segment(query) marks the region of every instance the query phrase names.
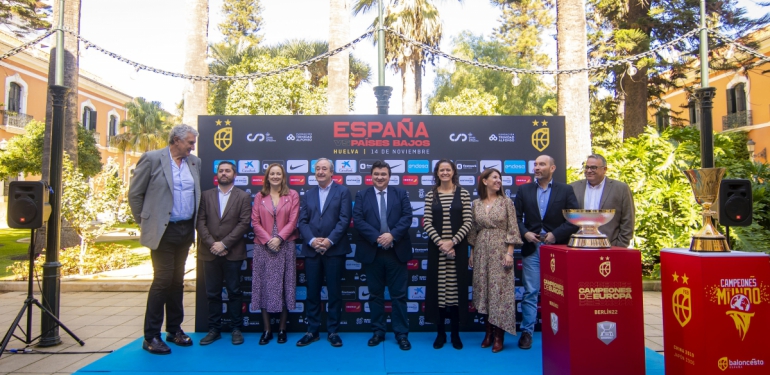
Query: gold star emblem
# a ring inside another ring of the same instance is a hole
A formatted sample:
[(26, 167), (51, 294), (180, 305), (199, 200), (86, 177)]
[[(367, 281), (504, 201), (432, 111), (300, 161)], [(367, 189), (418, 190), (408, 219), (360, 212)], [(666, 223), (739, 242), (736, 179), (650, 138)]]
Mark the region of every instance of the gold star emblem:
[(678, 281), (679, 277), (680, 276), (676, 274), (676, 272), (672, 275), (673, 277), (673, 281), (676, 282)]
[(536, 120), (533, 121), (533, 126), (536, 126), (534, 127), (538, 126), (538, 121)]
[(225, 125), (230, 126), (231, 124), (231, 122), (228, 118), (225, 122)]
[(600, 257), (600, 260), (603, 261), (604, 259), (604, 257)]
[(218, 119), (217, 121), (216, 119), (216, 126), (221, 126), (222, 122), (222, 121)]
[(542, 126), (547, 126), (548, 122), (545, 120), (544, 120), (541, 122)]
[(688, 279), (689, 279), (686, 275), (685, 273), (682, 277), (683, 284), (688, 284)]

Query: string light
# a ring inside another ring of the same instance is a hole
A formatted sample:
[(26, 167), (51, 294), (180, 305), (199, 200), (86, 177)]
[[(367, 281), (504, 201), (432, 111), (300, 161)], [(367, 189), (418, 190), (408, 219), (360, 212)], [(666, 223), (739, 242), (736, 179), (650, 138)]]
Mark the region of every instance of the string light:
[(406, 57), (408, 57), (412, 55), (412, 47), (409, 45), (408, 45), (404, 48), (403, 53), (403, 55)]
[(633, 63), (629, 62), (628, 64), (627, 73), (631, 76), (633, 76), (637, 74), (638, 72), (638, 70)]
[(307, 67), (305, 67), (304, 74), (304, 76), (305, 80), (310, 81), (312, 79), (312, 75), (310, 71), (309, 71)]
[(518, 75), (518, 73), (514, 72), (513, 77), (511, 81), (512, 85), (515, 86), (519, 86), (521, 83), (521, 81)]

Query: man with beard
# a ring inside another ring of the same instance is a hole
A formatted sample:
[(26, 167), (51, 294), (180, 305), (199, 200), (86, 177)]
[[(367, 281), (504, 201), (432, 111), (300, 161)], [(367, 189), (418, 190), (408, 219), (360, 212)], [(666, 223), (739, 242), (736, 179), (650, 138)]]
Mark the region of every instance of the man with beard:
[(534, 182), (520, 186), (514, 200), (519, 228), (524, 242), (521, 251), (523, 258), (523, 283), (525, 290), (521, 304), (523, 319), (519, 329), (523, 332), (517, 346), (523, 349), (530, 349), (532, 345), (532, 336), (537, 316), (537, 301), (540, 288), (540, 244), (567, 244), (571, 235), (577, 231), (578, 227), (571, 224), (564, 218), (562, 210), (567, 209), (578, 209), (579, 205), (572, 186), (566, 184), (553, 181), (553, 173), (556, 168), (554, 159), (547, 155), (540, 155), (535, 162), (535, 178)]
[(204, 263), (204, 277), (208, 302), (208, 334), (200, 341), (200, 345), (208, 345), (221, 338), (223, 309), (222, 287), (226, 289), (228, 298), (227, 305), (227, 314), (229, 318), (229, 327), (232, 331), (231, 344), (238, 345), (245, 341), (241, 332), (242, 320), (242, 292), (240, 288), (240, 268), (246, 258), (246, 240), (244, 236), (251, 229), (251, 195), (233, 185), (236, 174), (235, 165), (229, 161), (221, 161), (217, 167), (217, 177), (218, 187), (203, 192), (197, 220), (197, 228), (199, 236), (198, 256)]

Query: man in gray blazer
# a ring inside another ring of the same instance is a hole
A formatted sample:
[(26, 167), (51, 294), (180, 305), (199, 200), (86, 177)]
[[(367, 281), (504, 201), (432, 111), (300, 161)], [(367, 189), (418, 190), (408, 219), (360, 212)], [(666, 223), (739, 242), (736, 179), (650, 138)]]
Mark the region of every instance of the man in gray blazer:
[(586, 209), (615, 209), (615, 214), (612, 220), (599, 228), (600, 232), (607, 235), (612, 246), (629, 247), (633, 236), (635, 221), (635, 209), (632, 195), (629, 186), (622, 182), (605, 177), (607, 169), (606, 159), (602, 155), (593, 154), (588, 156), (584, 166), (584, 174), (586, 179), (571, 183), (581, 208)]
[(193, 341), (180, 329), (184, 318), (183, 303), (183, 281), (185, 264), (194, 236), (196, 217), (201, 196), (200, 181), (201, 160), (190, 152), (194, 150), (198, 131), (190, 126), (182, 124), (173, 127), (169, 135), (169, 146), (160, 150), (151, 151), (143, 154), (138, 163), (130, 183), (128, 199), (134, 219), (140, 226), (141, 234), (140, 243), (151, 249), (151, 258), (154, 270), (153, 281), (149, 292), (145, 316), (143, 349), (153, 354), (171, 354), (171, 349), (160, 339), (160, 331), (166, 312), (166, 340), (181, 346), (191, 346)]

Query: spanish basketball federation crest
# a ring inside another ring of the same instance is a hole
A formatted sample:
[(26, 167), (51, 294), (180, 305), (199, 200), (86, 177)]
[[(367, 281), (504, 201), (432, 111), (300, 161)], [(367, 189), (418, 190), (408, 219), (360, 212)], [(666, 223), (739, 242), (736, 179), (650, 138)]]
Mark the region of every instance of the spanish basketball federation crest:
[(532, 145), (535, 149), (541, 152), (549, 146), (550, 142), (550, 128), (540, 128), (533, 132), (531, 137)]
[(681, 327), (685, 327), (691, 319), (692, 315), (692, 309), (691, 290), (687, 287), (681, 287), (675, 291), (672, 297), (672, 307), (675, 318)]
[(232, 144), (232, 127), (227, 127), (219, 130), (214, 134), (214, 144), (220, 151), (224, 151), (228, 149)]
[(553, 334), (556, 335), (559, 329), (559, 324), (558, 317), (554, 312), (550, 312), (550, 324)]
[(599, 266), (599, 273), (604, 277), (606, 277), (610, 275), (611, 271), (611, 264), (610, 260), (608, 255), (608, 257), (599, 257), (602, 262)]
[(556, 261), (553, 253), (551, 253), (550, 256), (551, 256), (550, 263), (550, 269), (552, 273), (554, 273), (556, 268)]

